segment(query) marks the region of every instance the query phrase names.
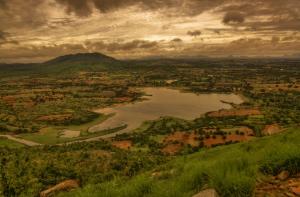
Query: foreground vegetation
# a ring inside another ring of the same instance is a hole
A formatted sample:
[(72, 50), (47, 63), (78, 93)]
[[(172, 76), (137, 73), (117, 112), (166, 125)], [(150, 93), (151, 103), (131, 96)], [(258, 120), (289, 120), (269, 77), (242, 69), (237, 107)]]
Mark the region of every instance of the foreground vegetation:
[(211, 187), (216, 189), (220, 196), (234, 196), (239, 197), (253, 196), (257, 180), (261, 179), (267, 175), (276, 175), (282, 171), (287, 170), (292, 174), (296, 174), (300, 172), (300, 155), (299, 151), (300, 129), (289, 129), (286, 133), (275, 136), (257, 139), (250, 142), (200, 151), (194, 154), (177, 158), (166, 164), (160, 166), (149, 172), (140, 174), (132, 179), (121, 179), (118, 177), (112, 180), (102, 184), (90, 184), (79, 190), (72, 192), (62, 194), (58, 196), (73, 196), (100, 197), (117, 196), (132, 197), (151, 196), (155, 197), (160, 196), (176, 196), (181, 197), (185, 196), (189, 197), (198, 192), (204, 187)]
[(204, 187), (211, 187), (216, 189), (221, 196), (253, 196), (257, 180), (269, 175), (275, 175), (284, 170), (288, 171), (292, 174), (300, 173), (300, 156), (299, 151), (300, 129), (294, 128), (283, 133), (273, 136), (256, 139), (248, 142), (209, 149), (203, 149), (193, 154), (176, 157), (161, 156), (137, 151), (123, 151), (110, 146), (107, 142), (79, 143), (66, 146), (17, 149), (9, 149), (1, 148), (0, 153), (0, 167), (1, 171), (0, 182), (0, 196), (35, 196), (43, 189), (67, 179), (78, 179), (84, 188), (68, 193), (62, 193), (58, 196), (122, 196), (126, 197), (155, 196), (190, 196), (198, 192)]
[(18, 149), (4, 148), (0, 148), (0, 196), (22, 196), (26, 197), (38, 195), (41, 190), (45, 189), (48, 185), (53, 185), (67, 179), (78, 179), (84, 185), (90, 183), (99, 183), (108, 181), (118, 177), (132, 177), (142, 170), (150, 169), (154, 166), (163, 162), (167, 159), (161, 156), (135, 152), (122, 151), (113, 147), (107, 142), (99, 141), (100, 142), (80, 143), (63, 146), (40, 147), (30, 148), (16, 148)]

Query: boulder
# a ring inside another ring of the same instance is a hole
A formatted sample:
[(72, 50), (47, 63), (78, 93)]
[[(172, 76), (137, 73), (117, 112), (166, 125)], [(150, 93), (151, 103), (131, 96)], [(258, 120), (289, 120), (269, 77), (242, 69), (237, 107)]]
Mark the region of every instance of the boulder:
[(77, 188), (79, 187), (79, 185), (78, 181), (74, 180), (68, 180), (64, 181), (48, 189), (43, 191), (40, 193), (40, 197), (46, 197), (55, 192), (64, 191)]
[(290, 175), (291, 174), (287, 171), (282, 171), (282, 172), (278, 174), (276, 178), (282, 181), (284, 181), (288, 179)]
[(194, 197), (218, 197), (218, 195), (215, 189), (207, 189), (205, 190), (204, 190), (193, 196)]
[(271, 125), (266, 125), (262, 132), (263, 135), (273, 135), (278, 133), (282, 131), (281, 127), (279, 127), (281, 126), (277, 124), (273, 124)]

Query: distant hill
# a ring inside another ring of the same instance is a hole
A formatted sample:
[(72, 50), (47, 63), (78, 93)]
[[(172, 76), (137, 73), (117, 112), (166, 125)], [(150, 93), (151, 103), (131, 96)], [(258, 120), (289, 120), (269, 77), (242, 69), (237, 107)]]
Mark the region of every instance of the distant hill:
[(122, 68), (123, 63), (122, 62), (118, 60), (100, 53), (80, 53), (78, 54), (73, 54), (62, 56), (56, 58), (46, 62), (40, 65), (40, 69), (47, 72), (51, 73), (55, 72), (55, 73), (59, 72), (60, 73), (71, 73), (81, 71), (94, 71), (111, 70), (118, 69)]
[(113, 58), (100, 53), (79, 53), (77, 54), (71, 54), (57, 57), (44, 63), (45, 65), (62, 64), (85, 64), (89, 63), (90, 64), (109, 63), (114, 63), (119, 62), (119, 61)]
[(76, 54), (73, 54), (61, 56), (58, 57), (43, 63), (33, 64), (0, 64), (0, 68), (2, 72), (0, 76), (24, 75), (39, 74), (48, 74), (46, 75), (57, 74), (55, 75), (61, 74), (63, 75), (76, 73), (82, 71), (90, 72), (97, 71), (119, 70), (125, 67), (126, 63), (100, 53), (80, 53)]

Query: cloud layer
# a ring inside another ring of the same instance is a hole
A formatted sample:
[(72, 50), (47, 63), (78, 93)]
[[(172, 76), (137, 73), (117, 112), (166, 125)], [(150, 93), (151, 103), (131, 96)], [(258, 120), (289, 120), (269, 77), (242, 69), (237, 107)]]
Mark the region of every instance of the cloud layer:
[(43, 61), (52, 57), (69, 53), (94, 51), (101, 52), (121, 58), (137, 58), (151, 56), (219, 56), (237, 55), (254, 56), (290, 56), (299, 52), (300, 44), (300, 0), (254, 0), (250, 1), (236, 0), (112, 0), (0, 0), (0, 62), (23, 61), (33, 62), (38, 61)]

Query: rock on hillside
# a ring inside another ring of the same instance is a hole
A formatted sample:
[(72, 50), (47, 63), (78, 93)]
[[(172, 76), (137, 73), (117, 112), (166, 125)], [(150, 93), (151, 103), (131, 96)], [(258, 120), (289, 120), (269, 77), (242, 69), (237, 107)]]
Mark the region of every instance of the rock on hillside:
[(54, 193), (56, 192), (70, 190), (70, 189), (74, 189), (79, 187), (79, 185), (78, 181), (74, 180), (67, 180), (65, 181), (64, 181), (48, 189), (43, 191), (40, 193), (40, 197), (45, 197), (49, 196)]
[(205, 190), (204, 190), (193, 196), (194, 197), (218, 197), (218, 195), (216, 191), (217, 190), (211, 189), (207, 189)]

